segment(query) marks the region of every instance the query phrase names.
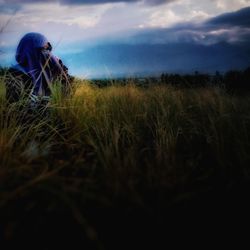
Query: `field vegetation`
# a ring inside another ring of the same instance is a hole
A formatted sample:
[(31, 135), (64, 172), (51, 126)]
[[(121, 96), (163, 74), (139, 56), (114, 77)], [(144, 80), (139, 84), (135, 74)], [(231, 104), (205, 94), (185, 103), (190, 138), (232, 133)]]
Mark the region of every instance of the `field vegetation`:
[[(113, 81), (107, 87), (101, 88), (89, 81), (76, 79), (71, 97), (63, 97), (60, 91), (60, 84), (54, 84), (52, 91), (52, 99), (46, 107), (40, 106), (35, 110), (30, 108), (26, 99), (10, 104), (5, 100), (4, 74), (0, 83), (0, 213), (1, 240), (8, 250), (14, 244), (25, 244), (26, 248), (39, 249), (57, 249), (60, 245), (71, 249), (87, 249), (131, 249), (132, 242), (138, 241), (141, 246), (155, 246), (159, 240), (182, 231), (188, 234), (190, 224), (194, 223), (194, 216), (201, 213), (198, 225), (209, 223), (207, 214), (212, 213), (227, 223), (227, 213), (237, 206), (238, 216), (246, 210), (250, 171), (250, 96), (230, 93), (221, 87), (213, 86), (189, 88), (166, 85), (161, 82), (140, 87), (130, 80), (123, 84)], [(172, 232), (167, 234), (167, 228)]]

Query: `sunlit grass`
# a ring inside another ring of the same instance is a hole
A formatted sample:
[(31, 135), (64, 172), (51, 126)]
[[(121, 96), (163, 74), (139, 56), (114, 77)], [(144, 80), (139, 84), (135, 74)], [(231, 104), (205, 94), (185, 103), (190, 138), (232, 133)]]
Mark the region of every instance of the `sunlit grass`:
[[(2, 80), (0, 84), (0, 182), (1, 210), (13, 209), (12, 204), (19, 205), (21, 211), (36, 211), (36, 204), (44, 204), (47, 214), (61, 210), (71, 215), (76, 224), (80, 225), (84, 234), (98, 245), (97, 229), (92, 224), (93, 215), (82, 208), (109, 207), (116, 206), (115, 202), (117, 198), (122, 199), (124, 206), (146, 208), (150, 207), (150, 200), (156, 198), (159, 206), (181, 197), (190, 197), (184, 194), (192, 195), (217, 185), (218, 178), (227, 186), (239, 180), (249, 180), (250, 154), (250, 97), (244, 96), (244, 98), (230, 95), (218, 88), (182, 89), (160, 85), (143, 88), (137, 87), (131, 83), (125, 86), (114, 85), (100, 89), (87, 81), (76, 80), (73, 94), (65, 97), (60, 93), (60, 85), (55, 85), (52, 90), (53, 96), (46, 112), (28, 111), (24, 103), (7, 104)], [(167, 195), (180, 187), (182, 191), (175, 192), (175, 196)], [(15, 237), (15, 231), (11, 231), (9, 237)], [(8, 224), (8, 217), (3, 223)], [(23, 199), (30, 202), (22, 203)], [(196, 183), (202, 183), (198, 188)], [(19, 222), (16, 218), (16, 228)]]

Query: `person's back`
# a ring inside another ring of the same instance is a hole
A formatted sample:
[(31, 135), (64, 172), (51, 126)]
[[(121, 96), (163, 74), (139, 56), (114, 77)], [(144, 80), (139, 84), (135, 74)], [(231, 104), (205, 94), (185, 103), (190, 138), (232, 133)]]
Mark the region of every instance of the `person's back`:
[(10, 103), (16, 102), (20, 100), (22, 98), (28, 97), (32, 89), (33, 84), (31, 76), (16, 66), (17, 67), (11, 67), (9, 68), (5, 77), (6, 97), (7, 101)]

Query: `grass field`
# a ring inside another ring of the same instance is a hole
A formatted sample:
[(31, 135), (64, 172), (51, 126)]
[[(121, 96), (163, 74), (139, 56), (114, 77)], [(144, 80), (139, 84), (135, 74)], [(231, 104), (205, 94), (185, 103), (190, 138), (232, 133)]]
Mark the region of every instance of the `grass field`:
[[(182, 230), (177, 224), (184, 221), (192, 224), (190, 216), (203, 211), (218, 212), (226, 221), (227, 211), (237, 204), (240, 213), (245, 211), (247, 202), (250, 170), (250, 96), (230, 95), (222, 89), (212, 87), (189, 89), (153, 84), (147, 88), (137, 87), (131, 82), (124, 86), (115, 83), (110, 87), (98, 88), (83, 80), (76, 80), (74, 93), (71, 97), (63, 98), (56, 86), (53, 90), (53, 97), (47, 109), (31, 112), (23, 102), (8, 105), (5, 99), (3, 79), (0, 86), (0, 198), (1, 240), (10, 247), (16, 242), (32, 248), (33, 240), (38, 244), (32, 249), (57, 249), (59, 243), (70, 246), (80, 243), (79, 249), (131, 249), (130, 244), (135, 239), (149, 245), (149, 237), (155, 240), (162, 237), (165, 231), (160, 230), (161, 226), (171, 229), (171, 233)], [(207, 215), (200, 217), (202, 222), (208, 222)], [(48, 239), (52, 242), (49, 246), (45, 243)]]

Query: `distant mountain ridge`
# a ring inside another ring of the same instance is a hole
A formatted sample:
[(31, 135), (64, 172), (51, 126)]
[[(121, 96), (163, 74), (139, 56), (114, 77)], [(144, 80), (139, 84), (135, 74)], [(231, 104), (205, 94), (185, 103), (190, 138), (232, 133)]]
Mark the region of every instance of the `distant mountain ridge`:
[(250, 64), (250, 45), (247, 43), (239, 45), (235, 45), (224, 42), (211, 45), (205, 45), (186, 43), (164, 44), (110, 44), (98, 45), (81, 52), (83, 53), (70, 54), (71, 66), (76, 69), (76, 74), (85, 74), (90, 77), (109, 77), (109, 74), (113, 76), (136, 75), (144, 75), (159, 74), (163, 72), (174, 72), (183, 73), (197, 71), (209, 73), (215, 72), (216, 70), (225, 71), (232, 69), (242, 69), (248, 67)]

